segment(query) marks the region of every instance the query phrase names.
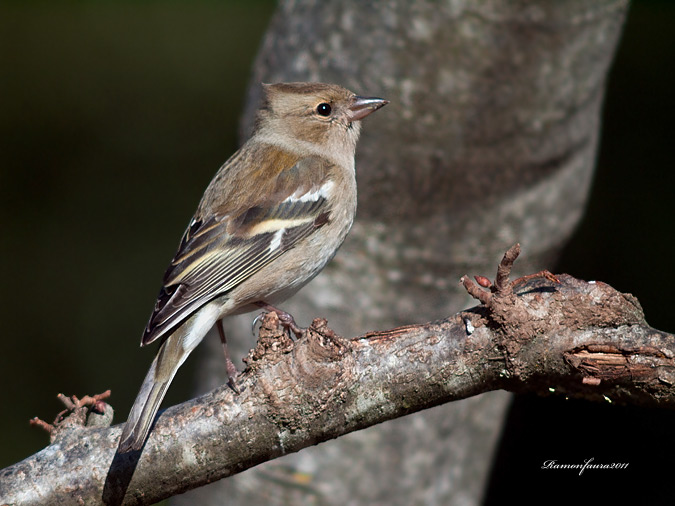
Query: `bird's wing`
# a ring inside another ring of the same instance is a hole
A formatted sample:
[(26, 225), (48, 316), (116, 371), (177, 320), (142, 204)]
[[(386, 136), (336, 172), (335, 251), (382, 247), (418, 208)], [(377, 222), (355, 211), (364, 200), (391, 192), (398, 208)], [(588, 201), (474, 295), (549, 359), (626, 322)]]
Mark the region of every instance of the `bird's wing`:
[[(209, 301), (228, 292), (289, 250), (301, 240), (329, 222), (330, 214), (327, 198), (334, 184), (324, 176), (326, 162), (318, 158), (302, 159), (282, 173), (291, 173), (277, 179), (271, 191), (261, 191), (255, 205), (232, 211), (232, 206), (221, 208), (230, 210), (226, 216), (218, 213), (193, 219), (183, 237), (177, 252), (166, 273), (155, 308), (143, 335), (142, 344), (146, 345), (159, 338), (178, 325)], [(297, 177), (308, 176), (298, 185)]]

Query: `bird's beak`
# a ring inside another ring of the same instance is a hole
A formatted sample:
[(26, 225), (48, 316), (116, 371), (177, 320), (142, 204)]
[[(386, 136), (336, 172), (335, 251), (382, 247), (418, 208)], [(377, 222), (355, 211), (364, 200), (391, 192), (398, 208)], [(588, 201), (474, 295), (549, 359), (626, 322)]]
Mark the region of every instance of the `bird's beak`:
[(389, 103), (390, 101), (375, 97), (368, 97), (354, 96), (352, 104), (349, 108), (350, 112), (350, 121), (357, 121), (362, 119)]

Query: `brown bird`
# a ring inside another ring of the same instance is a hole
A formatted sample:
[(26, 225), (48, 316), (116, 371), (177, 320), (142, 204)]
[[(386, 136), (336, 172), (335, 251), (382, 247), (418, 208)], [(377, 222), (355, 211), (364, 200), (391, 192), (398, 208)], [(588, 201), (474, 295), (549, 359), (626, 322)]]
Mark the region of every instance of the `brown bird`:
[(273, 307), (289, 297), (316, 276), (333, 257), (349, 231), (356, 211), (355, 150), (360, 131), (360, 120), (389, 102), (380, 98), (361, 97), (339, 86), (319, 83), (264, 84), (264, 103), (258, 112), (252, 136), (219, 170), (207, 188), (166, 272), (156, 305), (142, 338), (142, 347), (160, 339), (160, 348), (145, 378), (122, 433), (118, 451), (139, 450), (144, 444), (160, 404), (177, 370), (215, 323), (225, 348), (228, 375), (233, 388), (236, 369), (229, 358), (221, 320), (225, 316), (250, 312), (262, 307), (277, 312), (286, 325), (297, 329), (291, 316)]

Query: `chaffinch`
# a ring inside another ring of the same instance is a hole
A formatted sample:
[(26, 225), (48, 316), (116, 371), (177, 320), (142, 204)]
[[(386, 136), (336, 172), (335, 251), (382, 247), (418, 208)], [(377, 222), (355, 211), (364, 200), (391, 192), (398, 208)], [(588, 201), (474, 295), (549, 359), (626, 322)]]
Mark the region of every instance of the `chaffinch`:
[(168, 268), (153, 312), (142, 338), (142, 346), (160, 340), (159, 350), (145, 378), (122, 433), (118, 451), (139, 450), (144, 444), (160, 404), (177, 370), (216, 323), (225, 349), (228, 374), (233, 389), (236, 369), (229, 358), (221, 320), (225, 316), (249, 312), (261, 307), (278, 312), (287, 326), (295, 327), (292, 318), (274, 306), (291, 296), (319, 273), (335, 254), (351, 227), (357, 203), (354, 164), (355, 147), (360, 133), (360, 120), (389, 102), (379, 98), (360, 97), (340, 86), (318, 83), (263, 84), (264, 102), (258, 113), (252, 136), (220, 169), (209, 184)]

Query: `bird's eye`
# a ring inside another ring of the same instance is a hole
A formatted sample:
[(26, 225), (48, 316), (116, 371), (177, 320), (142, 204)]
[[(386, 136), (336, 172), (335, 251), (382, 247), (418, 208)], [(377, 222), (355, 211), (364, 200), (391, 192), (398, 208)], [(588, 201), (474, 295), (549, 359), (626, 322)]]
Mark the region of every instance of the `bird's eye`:
[(330, 104), (326, 103), (322, 103), (317, 106), (316, 110), (319, 115), (326, 117), (330, 115), (332, 110)]

